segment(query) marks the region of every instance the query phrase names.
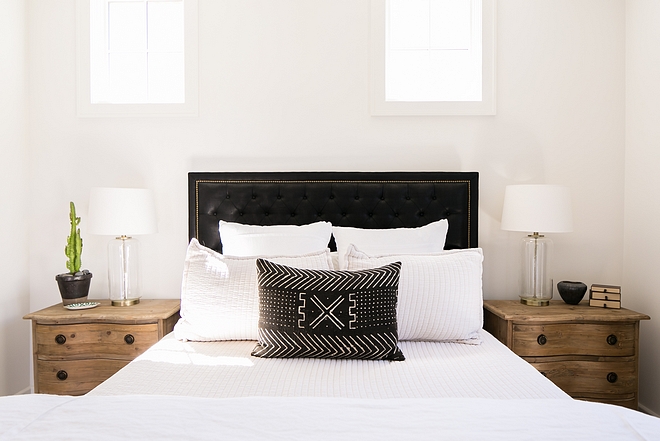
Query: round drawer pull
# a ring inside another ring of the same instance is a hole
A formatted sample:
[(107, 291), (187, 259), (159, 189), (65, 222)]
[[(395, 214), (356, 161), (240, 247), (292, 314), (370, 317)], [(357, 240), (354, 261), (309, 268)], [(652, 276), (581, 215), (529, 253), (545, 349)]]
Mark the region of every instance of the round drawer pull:
[(124, 340), (127, 344), (131, 345), (134, 343), (135, 339), (133, 335), (131, 334), (126, 334), (124, 338)]
[(617, 335), (612, 334), (607, 337), (607, 344), (612, 346), (617, 344), (618, 340), (616, 336)]
[(59, 370), (56, 375), (59, 380), (63, 381), (67, 379), (68, 377), (68, 373), (64, 370)]
[(66, 339), (67, 340), (65, 336), (61, 334), (58, 334), (55, 338), (56, 343), (60, 345), (62, 345), (66, 343)]
[(611, 372), (607, 374), (607, 381), (610, 383), (614, 383), (618, 380), (618, 376), (615, 372)]
[(537, 343), (540, 345), (544, 345), (547, 343), (547, 339), (545, 335), (544, 334), (540, 334), (537, 339)]

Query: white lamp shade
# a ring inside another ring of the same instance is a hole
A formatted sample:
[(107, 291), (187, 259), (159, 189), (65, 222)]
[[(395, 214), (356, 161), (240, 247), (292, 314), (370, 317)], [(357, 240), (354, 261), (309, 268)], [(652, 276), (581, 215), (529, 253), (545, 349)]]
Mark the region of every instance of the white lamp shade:
[(121, 236), (128, 236), (157, 233), (157, 226), (154, 201), (152, 191), (148, 189), (130, 188), (97, 188), (91, 188), (88, 217), (88, 229), (91, 234)]
[(564, 186), (556, 185), (511, 185), (506, 187), (503, 208), (501, 226), (502, 230), (547, 233), (573, 232), (573, 221), (570, 189)]

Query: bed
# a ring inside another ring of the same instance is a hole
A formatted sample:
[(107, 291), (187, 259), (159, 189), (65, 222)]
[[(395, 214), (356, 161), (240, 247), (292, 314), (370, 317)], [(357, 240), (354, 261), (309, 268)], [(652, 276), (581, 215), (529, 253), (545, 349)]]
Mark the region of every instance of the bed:
[(467, 172), (311, 173), (189, 173), (189, 245), (183, 272), (181, 319), (174, 331), (84, 397), (27, 395), (0, 399), (0, 439), (254, 439), (376, 439), (400, 437), (407, 439), (660, 439), (660, 419), (617, 406), (574, 400), (482, 329), (481, 267), (484, 255), (478, 247), (478, 172)]

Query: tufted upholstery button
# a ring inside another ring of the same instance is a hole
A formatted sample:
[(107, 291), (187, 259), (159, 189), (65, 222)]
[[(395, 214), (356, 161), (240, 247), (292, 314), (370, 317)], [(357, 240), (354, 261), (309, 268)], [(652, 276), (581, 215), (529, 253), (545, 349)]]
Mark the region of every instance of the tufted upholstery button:
[(361, 198), (357, 195), (355, 195), (354, 198), (355, 200), (359, 200)]
[(278, 200), (282, 199), (282, 196), (278, 194), (277, 197)]
[(290, 216), (293, 217), (295, 217), (296, 213), (295, 215), (295, 212), (292, 212)]
[(217, 216), (217, 212), (213, 212), (212, 214), (213, 216)]
[(434, 194), (432, 197), (432, 200), (437, 200), (437, 198)]
[(425, 213), (422, 211), (420, 211), (419, 214), (420, 217), (424, 217)]
[(385, 199), (384, 195), (383, 197), (382, 195), (380, 198), (381, 201), (384, 201)]
[(330, 195), (329, 198), (330, 199), (334, 199), (334, 195)]
[(252, 195), (251, 199), (252, 198), (254, 200), (257, 198), (256, 195)]
[(303, 195), (302, 199), (305, 200), (307, 200), (307, 195)]
[(371, 212), (369, 212), (368, 215), (369, 217), (373, 217), (373, 213)]
[(321, 211), (320, 213), (319, 211), (317, 214), (317, 217), (321, 217), (322, 215)]
[(346, 217), (347, 213), (346, 215), (346, 212), (342, 212), (341, 215), (342, 217)]
[(269, 216), (269, 212), (265, 212), (264, 214), (265, 216)]
[(398, 212), (394, 212), (394, 216), (397, 217), (399, 216), (399, 213)]
[(410, 200), (411, 199), (410, 196), (406, 196), (405, 198), (406, 200)]
[(239, 212), (239, 216), (243, 216), (243, 212)]
[(226, 199), (230, 199), (230, 195), (228, 193), (226, 196)]

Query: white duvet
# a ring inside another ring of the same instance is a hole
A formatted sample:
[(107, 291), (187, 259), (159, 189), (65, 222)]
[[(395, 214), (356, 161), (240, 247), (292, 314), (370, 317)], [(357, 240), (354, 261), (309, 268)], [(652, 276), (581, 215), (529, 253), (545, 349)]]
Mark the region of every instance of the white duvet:
[(302, 359), (263, 359), (249, 356), (254, 341), (214, 342), (181, 342), (169, 335), (87, 395), (80, 397), (29, 395), (0, 398), (0, 440), (197, 440), (324, 440), (328, 439), (373, 440), (393, 439), (415, 440), (618, 440), (660, 440), (660, 419), (617, 406), (577, 401), (571, 398), (489, 334), (482, 331), (483, 342), (480, 346), (455, 343), (400, 342), (407, 358), (405, 362)]
[(480, 339), (484, 342), (479, 345), (430, 342), (399, 342), (400, 347), (407, 358), (402, 362), (360, 360), (296, 359), (267, 359), (250, 356), (255, 341), (191, 342), (178, 341), (170, 334), (109, 379), (90, 392), (90, 395), (178, 395), (214, 398), (232, 398), (254, 396), (289, 397), (386, 398), (444, 398), (453, 397), (526, 399), (531, 398), (570, 398), (564, 392), (488, 333), (480, 330)]
[(211, 398), (159, 396), (89, 396), (75, 397), (40, 395), (24, 395), (0, 398), (0, 440), (165, 440), (333, 440), (337, 439), (368, 440), (398, 439), (409, 440), (559, 440), (563, 441), (598, 440), (660, 440), (660, 419), (617, 406), (563, 399), (504, 400), (475, 398), (385, 399), (359, 399), (304, 397), (291, 398), (257, 397), (219, 399)]

